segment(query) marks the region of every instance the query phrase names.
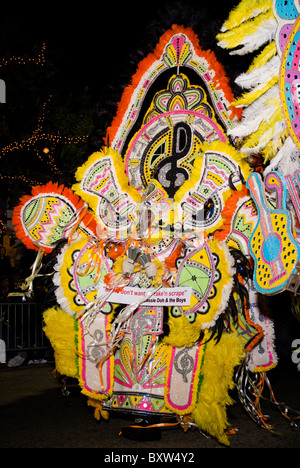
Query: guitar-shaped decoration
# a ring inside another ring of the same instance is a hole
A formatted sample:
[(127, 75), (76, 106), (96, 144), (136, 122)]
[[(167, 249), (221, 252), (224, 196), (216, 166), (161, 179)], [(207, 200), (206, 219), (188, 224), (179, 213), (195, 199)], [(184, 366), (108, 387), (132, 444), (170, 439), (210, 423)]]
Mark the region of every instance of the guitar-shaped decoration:
[(263, 183), (260, 176), (256, 173), (252, 173), (247, 180), (247, 186), (256, 205), (258, 212), (258, 221), (251, 236), (249, 244), (250, 252), (255, 262), (254, 277), (254, 283), (258, 292), (268, 295), (277, 294), (285, 289), (291, 274), (293, 274), (300, 256), (300, 250), (295, 238), (292, 234), (290, 216), (288, 211), (284, 209), (271, 209), (266, 197)]

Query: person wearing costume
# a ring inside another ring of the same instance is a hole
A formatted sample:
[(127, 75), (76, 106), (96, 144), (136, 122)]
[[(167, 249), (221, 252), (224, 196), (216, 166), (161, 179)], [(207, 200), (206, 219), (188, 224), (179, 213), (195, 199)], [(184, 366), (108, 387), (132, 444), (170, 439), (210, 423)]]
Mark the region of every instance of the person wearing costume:
[[(266, 0), (256, 2), (257, 9), (249, 8), (249, 1), (243, 0), (229, 16), (217, 38), (220, 47), (234, 49), (232, 53), (245, 54), (266, 44), (245, 75), (238, 77), (237, 83), (248, 92), (235, 100), (224, 70), (213, 52), (203, 50), (195, 31), (175, 24), (161, 35), (154, 50), (140, 62), (130, 84), (124, 91), (116, 115), (107, 129), (103, 147), (92, 154), (76, 173), (76, 181), (71, 189), (51, 182), (42, 187), (34, 187), (31, 195), (23, 198), (15, 209), (13, 220), (18, 238), (29, 248), (39, 252), (31, 279), (38, 275), (44, 255), (55, 252), (54, 276), (55, 304), (44, 311), (45, 331), (54, 349), (57, 372), (76, 379), (98, 419), (108, 419), (110, 412), (116, 411), (137, 418), (152, 417), (180, 427), (185, 431), (194, 426), (229, 446), (230, 423), (227, 419), (227, 408), (231, 403), (230, 390), (237, 387), (241, 402), (253, 419), (269, 429), (268, 423), (260, 408), (260, 386), (250, 395), (245, 392), (245, 382), (250, 375), (259, 375), (268, 385), (267, 372), (277, 366), (272, 317), (266, 316), (259, 307), (259, 295), (272, 295), (291, 289), (297, 275), (299, 258), (299, 195), (295, 180), (300, 174), (295, 168), (290, 150), (298, 156), (297, 120), (285, 103), (291, 99), (296, 109), (297, 78), (293, 82), (288, 76), (288, 52), (293, 46), (283, 42), (280, 28), (297, 29), (298, 9), (287, 25), (282, 12)], [(248, 163), (258, 153), (269, 163), (263, 176)]]

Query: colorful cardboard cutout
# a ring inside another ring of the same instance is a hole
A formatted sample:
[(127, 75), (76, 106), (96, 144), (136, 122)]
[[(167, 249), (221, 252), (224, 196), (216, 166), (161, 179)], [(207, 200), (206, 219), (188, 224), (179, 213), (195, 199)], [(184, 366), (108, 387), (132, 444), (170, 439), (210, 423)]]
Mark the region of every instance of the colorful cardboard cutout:
[(296, 265), (300, 257), (300, 250), (297, 242), (291, 230), (291, 221), (289, 213), (285, 210), (281, 210), (277, 209), (273, 210), (269, 208), (265, 195), (262, 182), (259, 175), (255, 173), (248, 178), (247, 185), (251, 192), (252, 197), (255, 201), (258, 211), (259, 219), (250, 237), (250, 246), (251, 254), (254, 259), (255, 263), (254, 279), (257, 290), (262, 293), (273, 294), (285, 289), (286, 285), (291, 274), (295, 271)]

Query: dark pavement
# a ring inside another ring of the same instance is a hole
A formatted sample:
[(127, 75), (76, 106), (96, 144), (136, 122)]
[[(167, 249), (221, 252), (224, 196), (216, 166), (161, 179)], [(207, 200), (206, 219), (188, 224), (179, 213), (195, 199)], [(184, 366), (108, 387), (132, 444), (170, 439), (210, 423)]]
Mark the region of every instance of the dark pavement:
[[(80, 393), (76, 380), (67, 379), (68, 396), (64, 396), (62, 390), (63, 386), (62, 379), (53, 372), (55, 364), (49, 363), (41, 365), (25, 365), (14, 368), (0, 367), (0, 448), (99, 448), (104, 450), (103, 454), (111, 453), (112, 449), (116, 455), (118, 449), (127, 454), (133, 449), (144, 449), (143, 453), (152, 450), (179, 450), (179, 448), (191, 453), (204, 448), (225, 448), (213, 438), (207, 438), (197, 430), (189, 430), (185, 434), (181, 428), (162, 430), (160, 440), (150, 441), (134, 441), (119, 435), (122, 428), (133, 422), (111, 413), (109, 421), (95, 421), (93, 414), (93, 409), (87, 406), (87, 398)], [(276, 434), (259, 427), (244, 411), (239, 402), (228, 408), (228, 417), (232, 426), (238, 428), (238, 432), (231, 436), (231, 448), (300, 448), (300, 427), (294, 428), (267, 400), (262, 403), (263, 412), (270, 415), (270, 421), (275, 427)], [(283, 401), (289, 406), (295, 409), (300, 409), (300, 375), (296, 371), (275, 369), (268, 374), (272, 382), (272, 386), (278, 401)], [(233, 391), (232, 397), (237, 398)]]

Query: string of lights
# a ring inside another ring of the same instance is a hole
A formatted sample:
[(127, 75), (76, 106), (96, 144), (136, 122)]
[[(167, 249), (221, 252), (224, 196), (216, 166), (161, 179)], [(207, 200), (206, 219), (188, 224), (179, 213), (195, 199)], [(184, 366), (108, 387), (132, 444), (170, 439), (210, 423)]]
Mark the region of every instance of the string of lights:
[[(51, 94), (48, 99), (43, 103), (36, 127), (30, 136), (19, 141), (13, 141), (0, 149), (0, 158), (2, 169), (6, 158), (13, 153), (20, 150), (29, 152), (36, 157), (49, 168), (52, 175), (58, 176), (62, 174), (61, 170), (57, 166), (55, 162), (54, 155), (57, 145), (76, 145), (80, 143), (84, 143), (87, 139), (89, 135), (70, 137), (61, 135), (59, 131), (52, 133), (45, 131), (47, 112), (47, 107), (52, 98)], [(40, 51), (36, 57), (28, 57), (14, 56), (7, 59), (0, 59), (0, 68), (13, 63), (20, 65), (25, 65), (32, 63), (39, 65), (44, 66), (46, 62), (45, 58), (46, 44), (44, 43)], [(31, 185), (37, 185), (41, 183), (37, 180), (32, 180), (24, 175), (10, 175), (1, 170), (0, 176), (0, 180), (23, 181)]]
[(43, 182), (33, 179), (31, 179), (22, 174), (18, 175), (10, 175), (0, 174), (0, 180), (6, 180), (15, 181), (26, 182), (24, 183), (31, 185), (29, 186), (43, 185)]
[[(27, 138), (20, 141), (21, 142), (15, 141), (2, 148), (0, 152), (0, 160), (6, 155), (14, 151), (23, 150), (31, 151), (44, 163), (50, 166), (52, 172), (59, 175), (61, 172), (55, 163), (54, 158), (52, 153), (58, 144), (63, 144), (68, 145), (81, 143), (86, 141), (89, 135), (85, 135), (76, 137), (66, 137), (59, 134), (50, 134), (43, 131), (43, 127), (46, 115), (46, 108), (52, 97), (51, 94), (49, 98), (43, 105), (41, 114), (38, 120), (36, 129), (33, 131), (32, 135)], [(0, 173), (0, 179), (9, 178), (14, 180), (15, 176), (4, 175)], [(43, 142), (44, 146), (41, 150), (42, 144)]]
[(43, 42), (42, 47), (40, 53), (35, 57), (29, 57), (13, 56), (8, 58), (4, 58), (0, 59), (0, 67), (3, 67), (13, 63), (15, 63), (19, 65), (25, 65), (29, 63), (33, 63), (34, 64), (43, 66), (46, 62), (45, 58), (46, 44), (44, 43)]

